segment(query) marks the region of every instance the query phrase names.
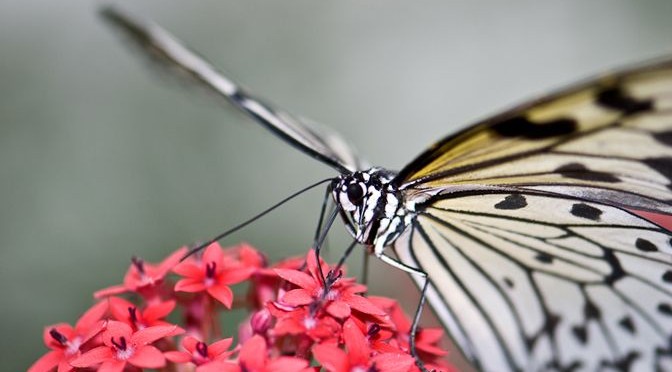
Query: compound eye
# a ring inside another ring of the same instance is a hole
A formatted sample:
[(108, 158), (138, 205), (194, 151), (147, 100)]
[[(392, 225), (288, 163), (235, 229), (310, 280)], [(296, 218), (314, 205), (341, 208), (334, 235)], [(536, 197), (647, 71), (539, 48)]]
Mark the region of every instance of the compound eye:
[(354, 183), (347, 186), (347, 190), (346, 190), (349, 201), (354, 205), (359, 205), (361, 202), (364, 196), (364, 190), (363, 186), (358, 183)]

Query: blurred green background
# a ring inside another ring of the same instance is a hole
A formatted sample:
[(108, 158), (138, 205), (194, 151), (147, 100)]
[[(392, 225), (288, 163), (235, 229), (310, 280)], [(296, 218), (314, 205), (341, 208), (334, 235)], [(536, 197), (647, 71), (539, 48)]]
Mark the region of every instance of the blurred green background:
[[(249, 217), (311, 182), (333, 175), (333, 171), (287, 146), (246, 118), (200, 91), (153, 73), (96, 16), (101, 3), (83, 0), (64, 2), (6, 0), (0, 3), (0, 282), (2, 297), (0, 320), (0, 370), (21, 371), (46, 351), (41, 340), (42, 327), (59, 321), (73, 322), (92, 301), (91, 292), (120, 282), (133, 254), (154, 262), (181, 245), (207, 238)], [(604, 69), (672, 52), (672, 2), (664, 1), (477, 2), (362, 0), (319, 2), (308, 0), (262, 1), (182, 1), (136, 0), (115, 2), (134, 13), (155, 19), (240, 82), (291, 111), (330, 125), (350, 139), (371, 162), (397, 170), (436, 139), (499, 109)], [(322, 194), (321, 190), (308, 193), (224, 242), (249, 241), (274, 259), (304, 252), (310, 243)], [(411, 308), (418, 294), (404, 275), (374, 264), (371, 293), (399, 296)], [(330, 239), (332, 259), (336, 259), (347, 242), (343, 228), (336, 226)]]

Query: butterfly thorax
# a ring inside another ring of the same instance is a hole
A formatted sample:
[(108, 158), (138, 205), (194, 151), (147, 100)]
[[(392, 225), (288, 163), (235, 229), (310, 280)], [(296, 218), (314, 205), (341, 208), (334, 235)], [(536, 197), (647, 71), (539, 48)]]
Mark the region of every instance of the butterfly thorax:
[(333, 180), (330, 189), (348, 231), (359, 243), (374, 247), (374, 252), (378, 255), (382, 254), (382, 250), (393, 242), (410, 224), (415, 216), (414, 212), (406, 207), (402, 193), (392, 182), (397, 173), (377, 167), (342, 175)]

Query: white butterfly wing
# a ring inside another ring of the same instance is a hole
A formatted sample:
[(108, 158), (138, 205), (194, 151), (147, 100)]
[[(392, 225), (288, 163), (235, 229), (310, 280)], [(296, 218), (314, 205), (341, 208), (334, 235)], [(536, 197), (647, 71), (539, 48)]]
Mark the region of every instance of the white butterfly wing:
[(117, 9), (107, 7), (102, 13), (103, 17), (132, 40), (141, 51), (162, 67), (180, 75), (201, 86), (205, 87), (224, 98), (231, 104), (253, 118), (259, 123), (290, 144), (311, 156), (331, 166), (343, 174), (362, 169), (364, 165), (351, 145), (335, 132), (297, 118), (286, 112), (277, 109), (272, 105), (246, 91), (233, 81), (222, 74), (203, 58), (183, 45), (178, 39), (156, 24), (135, 18)]
[(448, 188), (478, 189), (484, 187), (510, 187), (576, 197), (627, 208), (672, 214), (672, 60), (667, 59), (591, 79), (492, 117), (438, 142), (403, 169), (396, 180), (400, 187), (409, 191), (431, 193)]
[(672, 60), (668, 59), (595, 78), (497, 115), (438, 142), (403, 169), (395, 181), (404, 190), (406, 199), (416, 202), (419, 216), (405, 238), (394, 245), (401, 262), (426, 271), (433, 286), (429, 292), (429, 301), (467, 355), (487, 370), (593, 370), (599, 369), (652, 370), (659, 367), (670, 350), (672, 304), (672, 259), (669, 241), (670, 233), (630, 213), (625, 210), (672, 214)]
[(427, 272), (431, 285), (428, 294), (429, 303), (467, 356), (486, 371), (523, 370), (597, 370), (601, 369), (654, 370), (669, 351), (672, 332), (672, 251), (669, 232), (634, 215), (614, 207), (570, 199), (528, 194), (494, 192), (489, 194), (437, 199), (418, 216), (413, 227), (394, 244), (395, 252), (403, 262)]

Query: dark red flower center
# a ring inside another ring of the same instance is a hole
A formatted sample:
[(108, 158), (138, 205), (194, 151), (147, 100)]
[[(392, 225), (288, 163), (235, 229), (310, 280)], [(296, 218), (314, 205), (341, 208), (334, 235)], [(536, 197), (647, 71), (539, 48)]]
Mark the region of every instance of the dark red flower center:
[(370, 338), (372, 338), (376, 336), (379, 332), (381, 329), (381, 327), (376, 323), (374, 323), (370, 325), (367, 332), (367, 336)]
[(142, 259), (135, 256), (134, 255), (131, 259), (132, 263), (135, 267), (136, 269), (139, 273), (144, 275), (145, 273), (144, 266), (144, 262)]
[(216, 271), (216, 263), (211, 261), (206, 264), (206, 277), (209, 279), (213, 279), (215, 275)]
[(333, 271), (335, 270), (330, 270), (327, 275), (326, 279), (325, 280), (325, 288), (329, 288), (339, 280), (343, 275), (343, 271), (341, 270)]
[(117, 350), (124, 351), (126, 350), (128, 345), (127, 344), (125, 337), (121, 336), (119, 339), (119, 342), (115, 341), (115, 338), (113, 337), (111, 338), (111, 342)]
[(128, 308), (129, 318), (130, 322), (135, 325), (137, 325), (138, 321), (137, 312), (137, 308), (134, 306), (129, 306)]
[(198, 342), (196, 345), (196, 350), (203, 358), (207, 358), (208, 356), (208, 345), (202, 342)]
[(68, 340), (67, 339), (63, 334), (59, 332), (54, 328), (50, 329), (49, 333), (52, 338), (60, 344), (65, 346), (66, 345)]

